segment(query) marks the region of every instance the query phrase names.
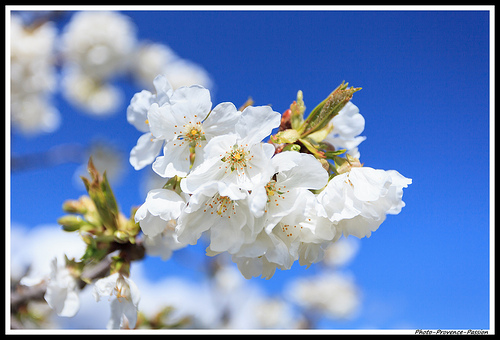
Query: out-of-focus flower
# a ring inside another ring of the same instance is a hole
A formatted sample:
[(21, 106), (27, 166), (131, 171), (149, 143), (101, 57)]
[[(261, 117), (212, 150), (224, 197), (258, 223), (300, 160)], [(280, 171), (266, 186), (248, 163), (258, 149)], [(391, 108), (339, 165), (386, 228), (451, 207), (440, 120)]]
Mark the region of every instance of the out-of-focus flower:
[(186, 86), (190, 86), (196, 84), (200, 85), (206, 88), (211, 88), (213, 83), (207, 71), (199, 65), (186, 59), (181, 58), (169, 46), (159, 43), (143, 43), (136, 50), (131, 68), (134, 75), (143, 86), (147, 88), (150, 87), (151, 81), (159, 74), (163, 74), (167, 76), (168, 80), (174, 89)]
[(111, 316), (107, 326), (108, 329), (119, 329), (125, 325), (125, 317), (128, 322), (128, 328), (134, 328), (137, 320), (137, 312), (140, 299), (140, 293), (135, 283), (131, 280), (118, 273), (116, 273), (98, 280), (94, 286), (93, 297), (99, 302), (101, 297), (111, 297)]
[(315, 276), (304, 278), (298, 278), (294, 281), (290, 283), (286, 289), (286, 293), (290, 300), (307, 311), (318, 311), (333, 319), (346, 319), (354, 317), (360, 306), (360, 301), (361, 297), (359, 289), (354, 282), (353, 278), (346, 274), (341, 274), (337, 272), (326, 272)]
[(76, 279), (65, 265), (58, 265), (56, 257), (51, 264), (51, 274), (44, 297), (48, 304), (59, 316), (68, 317), (73, 317), (78, 312), (80, 305), (78, 284)]
[(21, 19), (16, 15), (12, 15), (10, 22), (10, 79), (11, 123), (21, 132), (28, 135), (32, 135), (42, 132), (49, 133), (54, 131), (60, 126), (60, 114), (51, 101), (51, 97), (56, 89), (56, 76), (54, 47), (57, 33), (55, 26), (50, 21), (37, 26), (24, 26)]
[(69, 101), (79, 106), (89, 113), (99, 115), (104, 115), (113, 113), (119, 105), (122, 99), (120, 90), (110, 83), (112, 78), (127, 71), (137, 42), (135, 25), (128, 17), (117, 12), (100, 11), (76, 12), (64, 29), (61, 38), (61, 53), (63, 60), (63, 92)]
[(82, 11), (74, 14), (62, 33), (61, 42), (61, 49), (65, 62), (71, 65), (75, 65), (85, 74), (94, 79), (102, 80), (107, 79), (123, 71), (127, 68), (130, 61), (129, 59), (136, 46), (136, 28), (133, 22), (126, 16), (117, 12), (99, 11)]
[(359, 249), (359, 240), (356, 238), (345, 238), (341, 237), (340, 239), (327, 247), (325, 251), (324, 257), (322, 263), (326, 265), (327, 267), (336, 268), (347, 265), (354, 258), (357, 253)]
[(63, 70), (62, 79), (62, 90), (66, 98), (74, 105), (84, 110), (88, 113), (98, 116), (105, 116), (111, 114), (120, 106), (123, 99), (123, 95), (120, 89), (108, 82), (106, 82), (88, 75), (82, 70), (75, 67), (68, 67)]
[[(29, 269), (25, 276), (21, 279), (21, 284), (28, 286), (36, 285), (49, 279), (52, 269), (52, 261), (57, 258), (58, 263), (64, 263), (66, 255), (69, 258), (80, 258), (85, 252), (86, 245), (77, 234), (67, 233), (62, 233), (59, 225), (41, 225), (29, 231), (22, 231), (24, 240), (26, 240), (22, 246), (23, 252), (22, 259), (17, 251), (19, 243), (12, 244), (12, 254), (11, 261), (18, 261), (11, 266), (30, 265)], [(19, 233), (15, 239), (20, 242)]]

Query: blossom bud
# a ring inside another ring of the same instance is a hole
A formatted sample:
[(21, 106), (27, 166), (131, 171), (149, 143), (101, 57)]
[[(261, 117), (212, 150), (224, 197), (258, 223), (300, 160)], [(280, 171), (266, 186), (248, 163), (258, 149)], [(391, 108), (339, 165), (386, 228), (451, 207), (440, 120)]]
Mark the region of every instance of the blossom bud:
[(72, 215), (65, 215), (57, 220), (58, 224), (62, 225), (64, 231), (69, 231), (69, 232), (78, 230), (83, 226), (88, 224), (87, 222), (83, 220), (80, 216)]
[(63, 207), (62, 207), (65, 212), (77, 214), (84, 214), (88, 211), (85, 205), (82, 201), (78, 200), (68, 200), (63, 203)]
[(358, 92), (361, 88), (348, 87), (348, 83), (342, 82), (336, 89), (311, 112), (302, 126), (300, 127), (301, 137), (304, 137), (325, 127), (340, 111), (352, 98), (354, 92)]
[(299, 129), (303, 122), (304, 121), (303, 116), (304, 113), (306, 108), (304, 104), (302, 91), (299, 90), (297, 94), (297, 100), (293, 102), (290, 106), (291, 115), (290, 119), (291, 121), (291, 125), (293, 129)]
[(297, 130), (292, 129), (288, 129), (286, 130), (280, 131), (276, 134), (272, 136), (271, 137), (271, 141), (278, 144), (283, 143), (292, 143), (296, 142), (299, 138), (300, 136)]

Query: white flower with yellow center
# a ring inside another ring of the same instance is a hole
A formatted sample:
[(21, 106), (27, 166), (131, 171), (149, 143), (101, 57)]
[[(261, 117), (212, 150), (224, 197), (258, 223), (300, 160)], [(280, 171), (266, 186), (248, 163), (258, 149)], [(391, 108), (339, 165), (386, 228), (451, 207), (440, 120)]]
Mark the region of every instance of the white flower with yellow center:
[(260, 185), (266, 184), (273, 172), (271, 158), (276, 150), (273, 145), (261, 142), (270, 135), (273, 129), (279, 126), (281, 117), (280, 113), (273, 111), (268, 105), (259, 107), (248, 107), (244, 109), (239, 120), (234, 127), (235, 133), (215, 137), (206, 145), (204, 155), (204, 162), (192, 171), (181, 183), (182, 190), (187, 193), (194, 193), (197, 189), (213, 180), (225, 182), (228, 188), (236, 187), (246, 190), (251, 190)]
[(135, 283), (131, 280), (118, 273), (115, 273), (99, 280), (95, 282), (93, 295), (97, 302), (102, 297), (114, 297), (111, 301), (111, 317), (107, 325), (107, 329), (118, 329), (124, 325), (124, 318), (126, 318), (130, 329), (134, 329), (137, 319), (138, 304), (140, 300), (140, 293)]
[[(248, 193), (235, 187), (228, 189), (222, 182), (212, 181), (201, 188), (191, 196), (188, 204), (179, 217), (176, 229), (178, 240), (182, 243), (196, 244), (202, 233), (210, 229), (210, 249), (215, 252), (222, 252), (227, 251), (231, 253), (238, 251), (242, 244), (254, 240), (259, 230), (254, 230), (254, 220), (248, 205)], [(227, 192), (228, 196), (222, 194)]]
[[(163, 105), (153, 103), (148, 112), (148, 122), (153, 141), (158, 140), (166, 141), (163, 151), (163, 156), (157, 157), (153, 165), (153, 170), (162, 177), (185, 176), (189, 173), (191, 167), (195, 167), (203, 161), (203, 149), (209, 140), (217, 136), (232, 132), (240, 114), (232, 103), (221, 103), (211, 110), (212, 105), (209, 91), (203, 87), (198, 85), (187, 87), (182, 87), (174, 91), (168, 102)], [(196, 157), (193, 164), (191, 158), (193, 154)]]

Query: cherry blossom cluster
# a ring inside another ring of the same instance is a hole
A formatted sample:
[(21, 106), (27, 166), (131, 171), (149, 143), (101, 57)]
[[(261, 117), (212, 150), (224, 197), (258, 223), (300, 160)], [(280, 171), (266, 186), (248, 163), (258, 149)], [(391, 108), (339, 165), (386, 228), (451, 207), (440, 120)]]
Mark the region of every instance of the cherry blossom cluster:
[[(360, 123), (364, 128), (364, 120), (354, 104), (350, 103), (353, 91), (348, 92), (345, 85), (333, 93), (304, 120), (297, 121), (297, 112), (304, 113), (301, 92), (289, 111), (282, 115), (268, 106), (245, 106), (239, 110), (231, 102), (224, 102), (213, 107), (209, 91), (198, 84), (173, 90), (165, 76), (159, 75), (154, 82), (156, 94), (145, 90), (133, 96), (127, 113), (128, 121), (143, 133), (130, 154), (130, 161), (136, 170), (150, 165), (157, 174), (165, 178), (166, 184), (161, 188), (152, 189), (136, 213), (135, 218), (149, 242), (176, 249), (195, 244), (203, 237), (208, 240), (207, 256), (228, 252), (246, 279), (255, 276), (272, 277), (276, 269), (289, 270), (295, 261), (307, 266), (321, 260), (325, 249), (342, 236), (369, 237), (385, 219), (387, 214), (398, 214), (405, 204), (402, 200), (403, 190), (412, 182), (394, 170), (387, 171), (361, 166), (357, 147), (364, 137), (357, 136)], [(342, 150), (335, 149), (334, 143), (344, 146)], [(290, 122), (293, 129), (282, 128)], [(338, 156), (346, 151), (345, 157)]]

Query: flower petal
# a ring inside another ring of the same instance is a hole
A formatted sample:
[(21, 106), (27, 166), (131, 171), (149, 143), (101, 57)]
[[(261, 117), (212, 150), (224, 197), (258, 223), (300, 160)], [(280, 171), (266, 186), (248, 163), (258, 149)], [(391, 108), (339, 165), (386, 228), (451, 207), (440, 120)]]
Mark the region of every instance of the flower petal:
[(236, 131), (242, 139), (242, 143), (252, 145), (262, 141), (271, 134), (272, 130), (278, 127), (281, 121), (281, 114), (272, 110), (271, 106), (261, 106), (257, 107), (249, 106), (243, 110), (239, 120), (235, 127)]
[(175, 90), (170, 99), (170, 106), (173, 114), (178, 117), (183, 119), (187, 122), (192, 121), (200, 121), (204, 119), (210, 111), (212, 104), (209, 90), (199, 85), (194, 85), (187, 87), (181, 87)]
[(164, 156), (157, 157), (152, 167), (157, 174), (163, 177), (172, 177), (176, 176), (185, 177), (189, 171), (190, 166), (190, 162), (189, 158), (190, 154), (188, 143), (178, 140), (174, 140), (166, 143), (164, 147)]
[(219, 104), (212, 110), (210, 114), (203, 123), (203, 128), (207, 139), (221, 135), (231, 133), (235, 133), (235, 125), (242, 113), (237, 110), (234, 104), (229, 102), (225, 102)]
[(152, 140), (151, 133), (147, 132), (140, 137), (137, 142), (137, 145), (131, 150), (129, 159), (130, 163), (134, 168), (135, 170), (139, 170), (152, 163), (158, 155), (160, 151), (163, 144), (163, 140)]

